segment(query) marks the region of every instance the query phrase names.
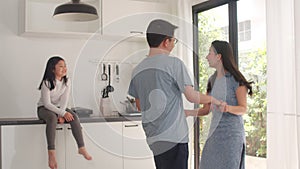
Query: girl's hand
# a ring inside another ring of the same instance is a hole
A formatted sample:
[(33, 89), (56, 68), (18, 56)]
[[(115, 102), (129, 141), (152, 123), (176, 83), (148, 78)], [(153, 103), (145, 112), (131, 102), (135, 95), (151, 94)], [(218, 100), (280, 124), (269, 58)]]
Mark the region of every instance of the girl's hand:
[(65, 120), (63, 117), (59, 117), (58, 119), (58, 123), (62, 124), (66, 121)]
[(67, 112), (66, 112), (64, 116), (64, 119), (68, 122), (75, 120), (74, 119), (73, 115), (71, 113)]

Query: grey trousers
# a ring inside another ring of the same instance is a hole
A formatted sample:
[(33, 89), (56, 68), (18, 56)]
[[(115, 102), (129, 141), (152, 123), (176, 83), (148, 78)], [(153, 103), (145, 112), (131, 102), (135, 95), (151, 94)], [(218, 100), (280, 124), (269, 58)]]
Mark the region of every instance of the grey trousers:
[[(54, 150), (55, 148), (55, 144), (56, 128), (58, 120), (58, 115), (55, 113), (47, 109), (43, 106), (39, 106), (37, 112), (39, 120), (40, 119), (45, 121), (46, 123), (46, 134), (48, 150)], [(84, 145), (83, 137), (82, 134), (81, 127), (78, 116), (73, 112), (69, 109), (65, 109), (73, 115), (74, 119), (73, 121), (69, 122), (71, 126), (72, 133), (76, 141), (78, 148), (83, 147)]]

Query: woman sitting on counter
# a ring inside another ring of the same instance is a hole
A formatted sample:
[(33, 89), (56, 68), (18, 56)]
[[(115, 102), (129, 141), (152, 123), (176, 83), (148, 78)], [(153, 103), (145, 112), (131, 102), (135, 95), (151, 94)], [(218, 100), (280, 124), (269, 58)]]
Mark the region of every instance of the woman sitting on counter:
[(72, 132), (78, 146), (78, 153), (84, 156), (87, 160), (91, 160), (92, 158), (89, 154), (85, 148), (80, 124), (79, 119), (76, 114), (69, 109), (67, 109), (67, 105), (70, 92), (70, 80), (66, 77), (67, 69), (65, 61), (61, 57), (55, 56), (49, 59), (47, 63), (43, 78), (38, 89), (41, 91), (41, 96), (39, 101), (37, 110), (38, 118), (44, 120), (46, 123), (46, 134), (48, 149), (48, 164), (51, 169), (58, 169), (56, 158), (55, 149), (55, 140), (56, 128), (57, 122), (62, 123), (66, 122), (70, 123)]

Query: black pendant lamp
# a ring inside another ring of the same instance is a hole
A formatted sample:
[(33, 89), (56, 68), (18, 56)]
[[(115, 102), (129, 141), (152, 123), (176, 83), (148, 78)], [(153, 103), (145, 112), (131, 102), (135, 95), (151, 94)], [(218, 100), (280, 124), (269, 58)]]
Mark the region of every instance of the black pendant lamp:
[(57, 6), (54, 12), (53, 17), (55, 19), (65, 21), (90, 21), (98, 19), (98, 16), (96, 8), (92, 6), (85, 3), (80, 2), (80, 0), (71, 0), (73, 1)]

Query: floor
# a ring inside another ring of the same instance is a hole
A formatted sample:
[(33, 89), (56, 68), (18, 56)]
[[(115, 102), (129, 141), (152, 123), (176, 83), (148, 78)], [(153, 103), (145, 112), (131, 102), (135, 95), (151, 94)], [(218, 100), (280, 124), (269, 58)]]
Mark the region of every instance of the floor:
[[(250, 156), (246, 156), (246, 168), (244, 169), (267, 169), (267, 165), (266, 158), (262, 158)], [(194, 166), (193, 164), (193, 160), (191, 160), (192, 164), (191, 162), (190, 166)], [(192, 155), (192, 159), (194, 158), (192, 154), (191, 157)], [(191, 168), (193, 167), (188, 167)]]
[(262, 158), (250, 156), (246, 156), (246, 169), (267, 169), (267, 165), (266, 158)]

